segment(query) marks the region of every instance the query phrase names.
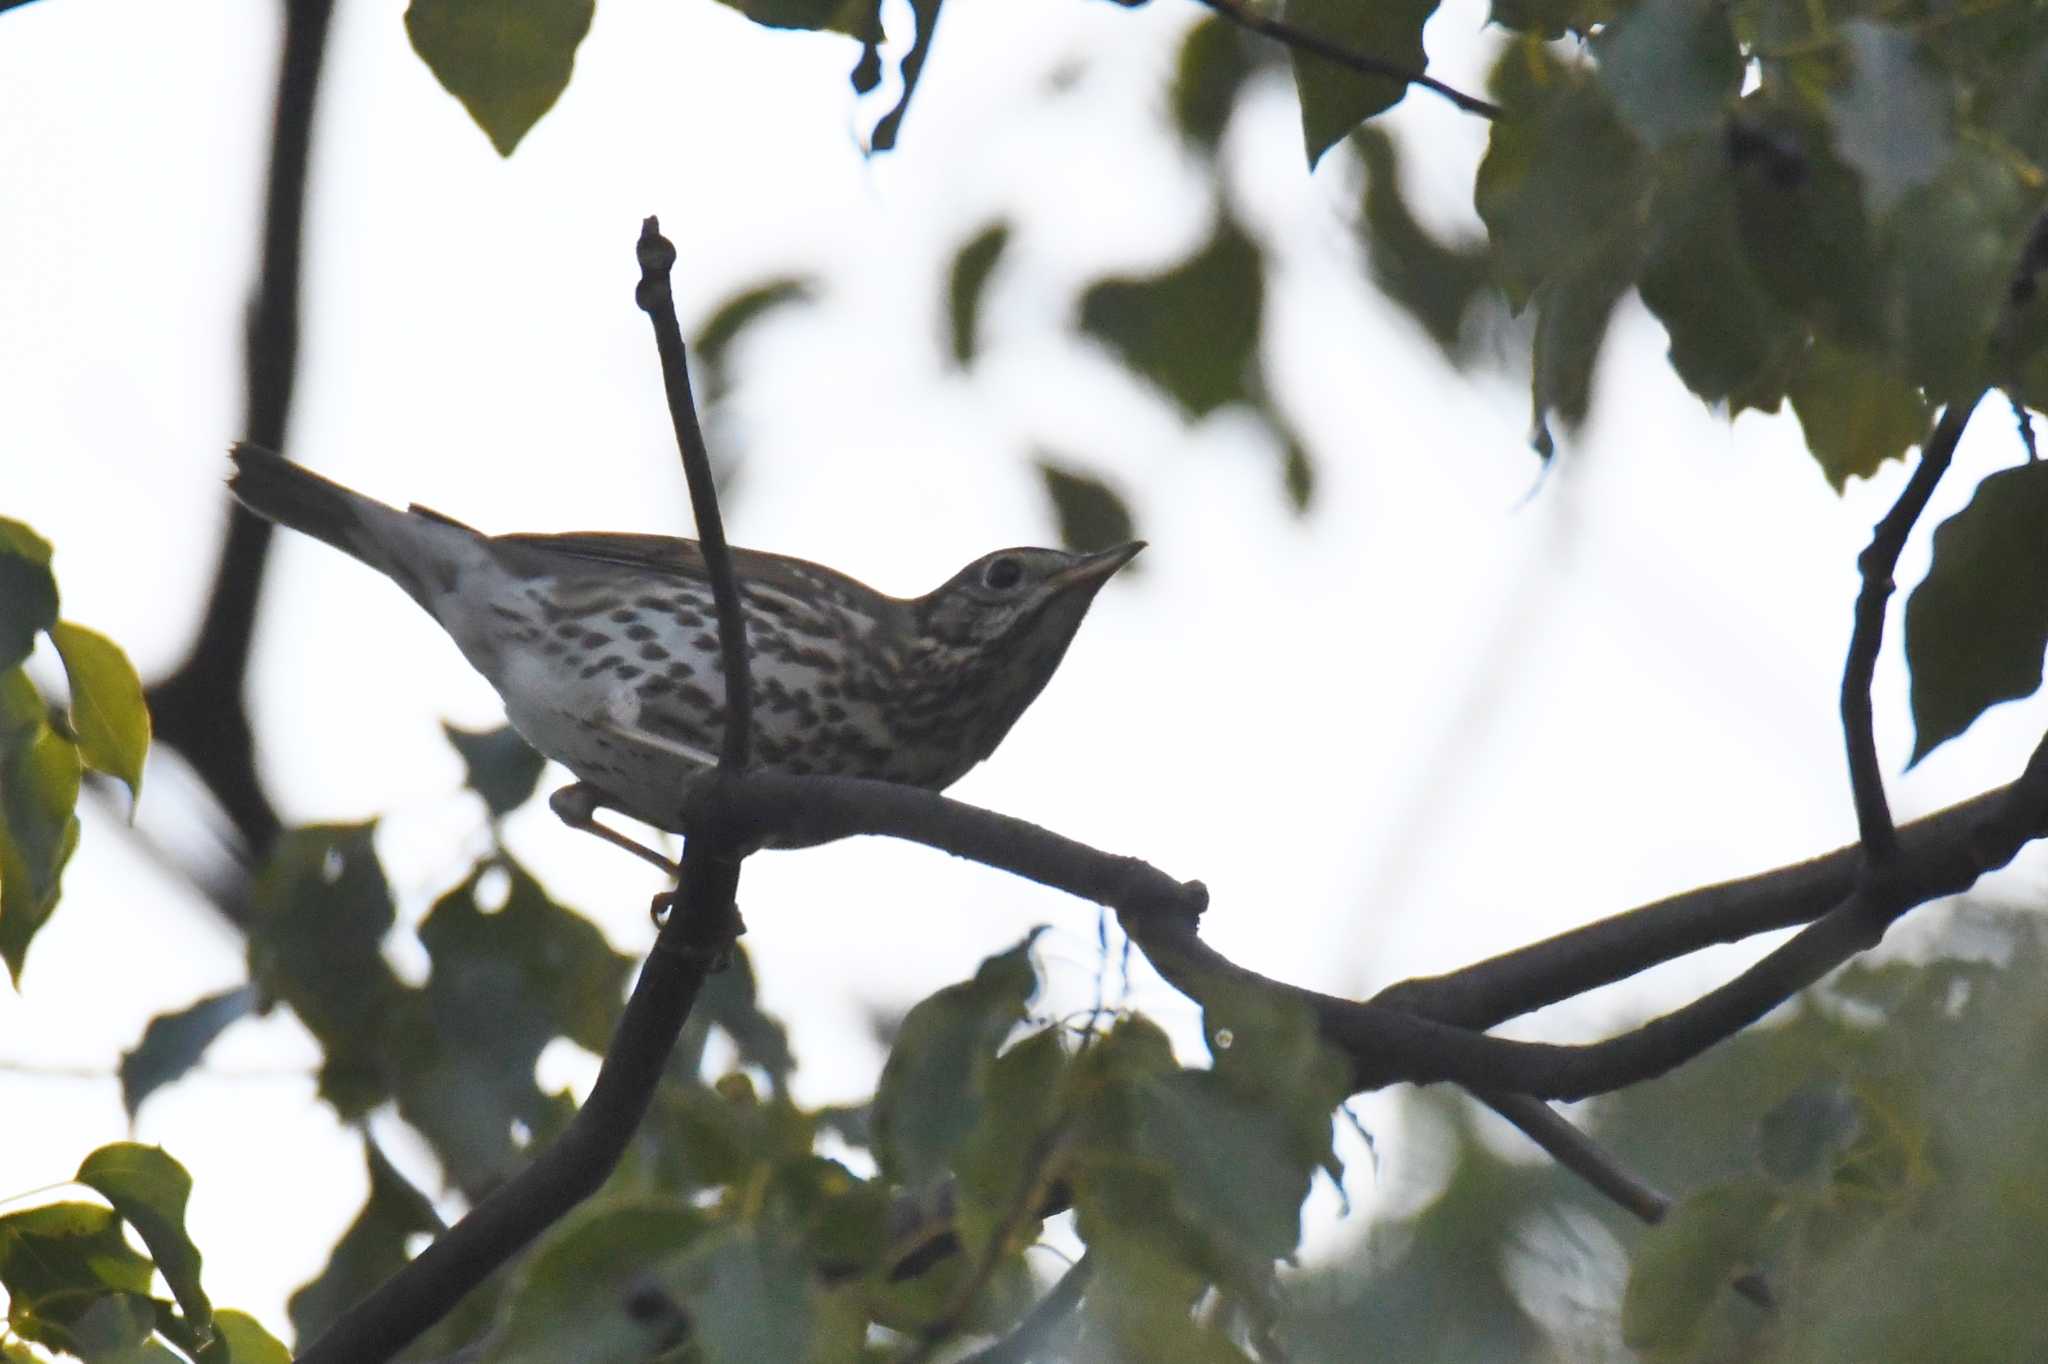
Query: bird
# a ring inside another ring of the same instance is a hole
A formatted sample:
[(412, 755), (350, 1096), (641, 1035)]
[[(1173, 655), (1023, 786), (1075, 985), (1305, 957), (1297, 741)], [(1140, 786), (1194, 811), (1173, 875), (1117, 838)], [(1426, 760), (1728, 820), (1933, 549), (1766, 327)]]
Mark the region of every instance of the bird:
[[(564, 765), (578, 780), (550, 798), (557, 816), (672, 871), (676, 864), (594, 819), (601, 807), (686, 837), (682, 812), (690, 785), (717, 765), (723, 739), (725, 686), (716, 612), (702, 549), (689, 539), (634, 533), (486, 534), (422, 505), (399, 510), (327, 479), (265, 447), (243, 442), (231, 448), (230, 490), (251, 512), (337, 548), (389, 577), (429, 613), (503, 700), (508, 721), (536, 751)], [(731, 551), (750, 656), (753, 764), (786, 774), (848, 774), (941, 791), (990, 755), (1057, 670), (1100, 588), (1145, 546), (1136, 540), (1091, 553), (1019, 546), (984, 554), (922, 597), (891, 597), (831, 568), (786, 555), (738, 548)]]

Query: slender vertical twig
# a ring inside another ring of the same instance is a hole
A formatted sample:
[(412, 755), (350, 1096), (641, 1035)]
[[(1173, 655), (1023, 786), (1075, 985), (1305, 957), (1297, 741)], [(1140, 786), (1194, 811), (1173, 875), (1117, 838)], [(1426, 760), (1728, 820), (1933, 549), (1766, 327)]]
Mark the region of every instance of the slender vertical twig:
[(676, 257), (675, 247), (660, 233), (656, 216), (644, 219), (637, 252), (642, 272), (635, 301), (649, 315), (655, 334), (667, 395), (716, 608), (726, 694), (726, 712), (720, 766), (736, 770), (747, 767), (750, 757), (752, 703), (744, 618), (730, 551), (725, 539), (712, 470), (690, 386), (685, 347), (674, 308), (669, 273)]

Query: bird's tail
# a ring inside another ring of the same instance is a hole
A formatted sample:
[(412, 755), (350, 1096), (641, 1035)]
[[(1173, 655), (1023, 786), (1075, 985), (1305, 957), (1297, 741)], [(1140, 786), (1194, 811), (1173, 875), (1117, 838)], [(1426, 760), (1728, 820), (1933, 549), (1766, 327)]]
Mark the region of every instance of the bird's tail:
[(387, 574), (424, 605), (428, 605), (429, 585), (423, 578), (422, 552), (431, 548), (422, 542), (453, 531), (473, 540), (478, 533), (445, 517), (404, 512), (362, 495), (311, 472), (266, 447), (237, 442), (229, 451), (235, 467), (227, 485), (252, 512), (318, 539)]

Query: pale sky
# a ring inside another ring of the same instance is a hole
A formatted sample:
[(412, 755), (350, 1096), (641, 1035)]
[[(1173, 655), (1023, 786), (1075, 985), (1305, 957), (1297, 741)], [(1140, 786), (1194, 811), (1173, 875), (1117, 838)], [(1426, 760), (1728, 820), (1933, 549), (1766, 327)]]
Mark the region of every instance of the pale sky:
[[(712, 436), (745, 464), (726, 518), (735, 541), (829, 563), (890, 592), (921, 593), (985, 550), (1054, 537), (1027, 458), (1043, 445), (1120, 482), (1150, 543), (1141, 573), (1104, 592), (1055, 681), (997, 754), (953, 792), (1210, 885), (1209, 940), (1261, 972), (1357, 997), (1682, 888), (1818, 853), (1854, 837), (1834, 702), (1861, 545), (1904, 476), (1897, 465), (1838, 499), (1807, 457), (1791, 417), (1725, 420), (1698, 407), (1669, 372), (1660, 327), (1631, 301), (1619, 316), (1588, 429), (1540, 484), (1518, 381), (1458, 377), (1358, 278), (1346, 172), (1305, 173), (1290, 90), (1262, 85), (1228, 136), (1234, 206), (1282, 259), (1267, 341), (1270, 370), (1320, 460), (1320, 498), (1305, 523), (1286, 512), (1269, 450), (1229, 413), (1192, 427), (1064, 327), (1088, 280), (1168, 265), (1204, 233), (1205, 183), (1155, 129), (1178, 34), (1202, 12), (1182, 3), (951, 7), (896, 153), (864, 160), (858, 138), (887, 104), (854, 102), (847, 41), (761, 31), (714, 3), (601, 7), (565, 98), (507, 162), (408, 50), (398, 3), (340, 6), (316, 130), (294, 458), (387, 501), (419, 500), (490, 530), (689, 529), (648, 326), (632, 302), (634, 235), (650, 211), (676, 243), (684, 325), (768, 270), (817, 272), (825, 299), (750, 336)], [(0, 15), (0, 299), (0, 510), (52, 538), (66, 615), (113, 635), (153, 677), (182, 653), (213, 566), (241, 400), (239, 322), (251, 275), (277, 34), (274, 5), (48, 0)], [(281, 536), (253, 684), (266, 773), (289, 821), (386, 820), (379, 843), (408, 922), (460, 873), (485, 836), (438, 724), (497, 724), (496, 697), (395, 587), (323, 546)], [(880, 1062), (867, 1021), (959, 978), (1041, 922), (1050, 1014), (1094, 995), (1094, 908), (920, 848), (868, 841), (752, 859), (740, 893), (765, 1004), (792, 1024), (804, 1102), (870, 1094)], [(129, 1137), (113, 1069), (150, 1017), (244, 978), (239, 943), (92, 807), (57, 917), (32, 947), (22, 994), (0, 991), (0, 1199), (62, 1181), (94, 1146)], [(231, 1029), (201, 1072), (148, 1102), (133, 1133), (186, 1162), (209, 1293), (285, 1334), (284, 1297), (316, 1271), (364, 1192), (356, 1140), (312, 1099), (313, 1047), (284, 1011)], [(2044, 723), (2039, 704), (2004, 706), (1903, 778), (1911, 740), (1895, 613), (1876, 706), (1896, 807), (1910, 815), (2011, 778)], [(509, 826), (516, 853), (628, 951), (644, 949), (653, 872), (556, 824), (538, 802)], [(1391, 115), (1433, 222), (1465, 225), (1484, 125), (1420, 96)], [(986, 364), (964, 378), (943, 363), (944, 255), (999, 213), (1021, 224), (985, 309)], [(1728, 950), (1517, 1025), (1518, 1034), (1576, 1038), (1722, 977), (1754, 953)], [(1358, 1106), (1379, 1137), (1379, 1170), (1351, 1143), (1351, 1224), (1317, 1214), (1316, 1242), (1348, 1234), (1430, 1164), (1379, 1097)], [(1926, 525), (1959, 507), (1976, 477), (2019, 457), (2002, 410), (1986, 404)], [(1432, 23), (1433, 72), (1476, 90), (1484, 64), (1483, 5), (1463, 3)], [(189, 827), (177, 772), (156, 764), (142, 795), (148, 827)], [(1142, 975), (1135, 993), (1200, 1056), (1191, 1005)], [(587, 1083), (589, 1058), (550, 1056), (543, 1079)], [(1900, 568), (1909, 586), (1925, 567), (1925, 525)], [(1061, 69), (1080, 73), (1057, 102), (1032, 97)], [(424, 957), (401, 933), (391, 955), (417, 979)]]

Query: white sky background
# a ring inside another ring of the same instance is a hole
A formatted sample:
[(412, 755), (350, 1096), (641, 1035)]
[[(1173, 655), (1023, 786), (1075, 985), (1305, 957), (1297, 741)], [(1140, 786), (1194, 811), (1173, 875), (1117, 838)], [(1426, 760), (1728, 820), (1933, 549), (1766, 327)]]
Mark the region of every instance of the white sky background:
[[(1043, 444), (1122, 485), (1153, 548), (1102, 596), (1057, 679), (997, 755), (954, 792), (1210, 885), (1209, 940), (1254, 969), (1354, 997), (1679, 889), (1819, 852), (1854, 836), (1834, 705), (1859, 550), (1904, 472), (1835, 497), (1787, 417), (1723, 422), (1682, 393), (1656, 323), (1631, 302), (1609, 348), (1590, 429), (1539, 488), (1519, 383), (1460, 379), (1358, 278), (1346, 172), (1304, 173), (1292, 95), (1276, 82), (1240, 114), (1227, 143), (1239, 210), (1284, 259), (1267, 339), (1282, 395), (1321, 461), (1316, 511), (1302, 524), (1285, 511), (1270, 455), (1228, 414), (1192, 428), (1062, 328), (1079, 287), (1103, 273), (1165, 266), (1205, 232), (1203, 182), (1156, 130), (1177, 37), (1200, 13), (1193, 5), (952, 5), (896, 153), (865, 161), (857, 142), (887, 102), (853, 102), (848, 41), (765, 32), (712, 3), (601, 6), (565, 98), (505, 162), (408, 49), (397, 2), (339, 7), (316, 126), (294, 458), (388, 501), (420, 500), (490, 530), (689, 528), (647, 323), (632, 303), (634, 235), (649, 211), (677, 243), (684, 325), (766, 270), (813, 269), (828, 282), (823, 305), (764, 324), (745, 345), (713, 438), (745, 464), (726, 517), (738, 542), (828, 562), (890, 592), (922, 592), (986, 549), (1054, 536), (1026, 456)], [(218, 551), (226, 443), (241, 434), (240, 319), (252, 276), (277, 40), (275, 5), (47, 0), (0, 16), (0, 507), (54, 540), (66, 615), (112, 634), (155, 677), (183, 653)], [(387, 819), (381, 843), (404, 914), (415, 918), (481, 846), (484, 826), (438, 723), (497, 724), (497, 698), (402, 593), (324, 546), (281, 536), (253, 684), (265, 768), (288, 821)], [(869, 1094), (879, 1065), (869, 1013), (902, 1008), (1043, 922), (1050, 1009), (1083, 1005), (1094, 990), (1094, 909), (972, 865), (877, 840), (751, 860), (740, 896), (766, 1005), (792, 1023), (806, 1102)], [(93, 1146), (128, 1136), (113, 1068), (150, 1017), (244, 978), (238, 941), (92, 812), (55, 921), (33, 945), (22, 995), (0, 991), (0, 1198), (63, 1180)], [(364, 1191), (358, 1145), (312, 1098), (312, 1046), (284, 1012), (231, 1030), (200, 1073), (148, 1102), (133, 1133), (187, 1163), (210, 1293), (285, 1332), (284, 1296), (315, 1272)], [(516, 852), (630, 951), (645, 947), (654, 874), (531, 809), (510, 826)], [(2034, 704), (2004, 707), (1892, 787), (1902, 814), (1929, 809), (2015, 774), (2042, 722)], [(1434, 221), (1464, 225), (1484, 125), (1417, 95), (1391, 117)], [(986, 306), (984, 366), (964, 380), (943, 365), (944, 254), (998, 213), (1021, 223)], [(1516, 1029), (1578, 1037), (1746, 960), (1735, 952), (1668, 970)], [(1368, 1212), (1429, 1163), (1375, 1098), (1359, 1106), (1380, 1137), (1379, 1172), (1354, 1144), (1349, 1193)], [(2020, 457), (2003, 411), (1987, 403), (1933, 514), (1952, 513), (1978, 475)], [(1432, 24), (1433, 72), (1476, 90), (1487, 43), (1474, 2)], [(1890, 768), (1911, 750), (1896, 614), (1876, 708)], [(180, 827), (178, 774), (158, 763), (144, 792), (145, 824)], [(1192, 1008), (1145, 976), (1137, 997), (1194, 1039)], [(1033, 98), (1061, 67), (1081, 74), (1059, 101)], [(1925, 565), (1924, 527), (1900, 574), (1910, 586)], [(544, 1078), (585, 1080), (571, 1057)]]

